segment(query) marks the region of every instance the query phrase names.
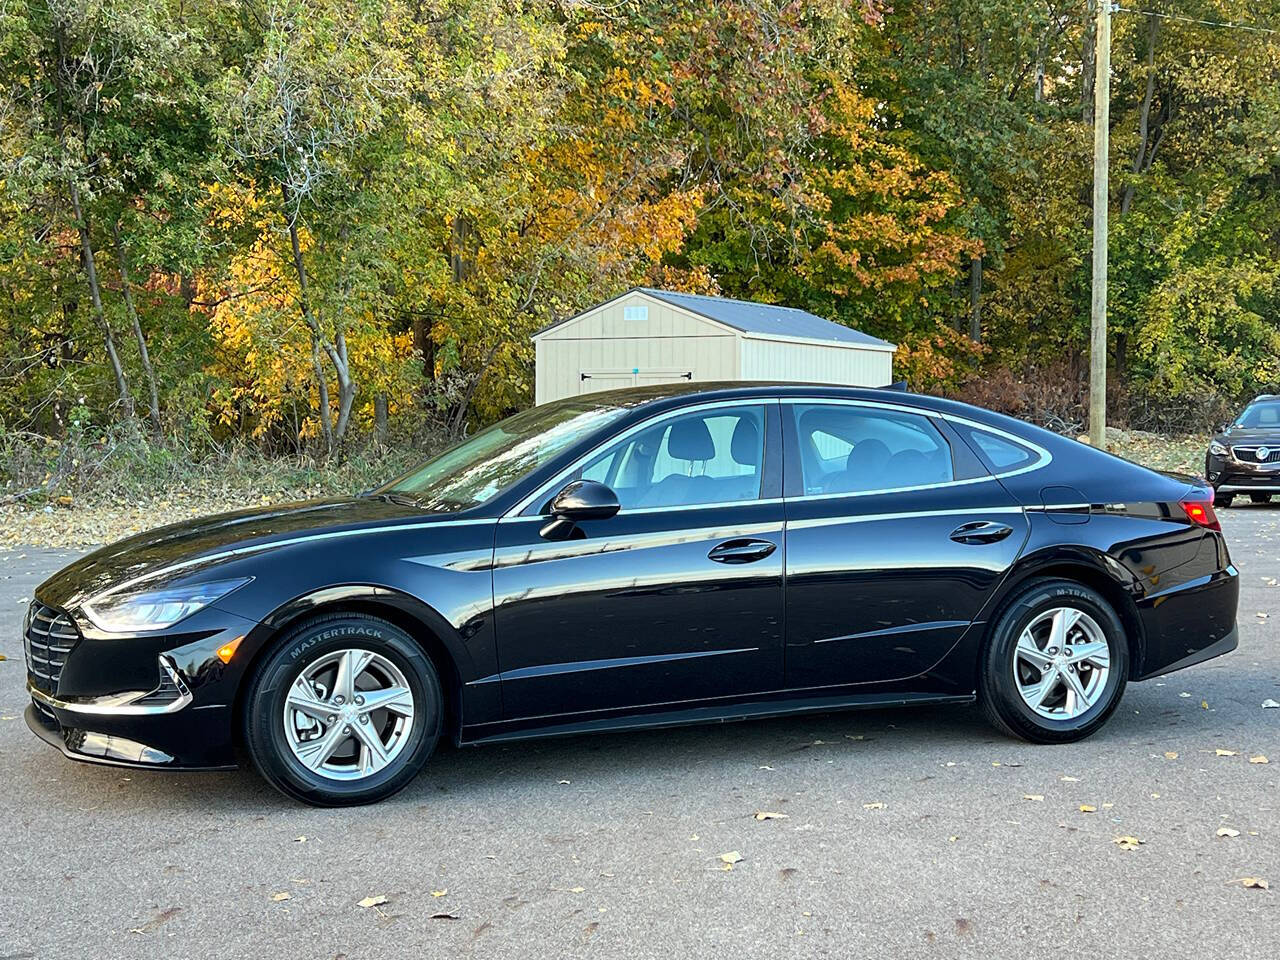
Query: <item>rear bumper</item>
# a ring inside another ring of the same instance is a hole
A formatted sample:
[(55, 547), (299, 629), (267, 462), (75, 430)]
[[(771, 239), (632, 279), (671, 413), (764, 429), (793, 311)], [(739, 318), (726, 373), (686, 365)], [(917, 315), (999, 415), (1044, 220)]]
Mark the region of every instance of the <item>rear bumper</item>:
[(1184, 668), (1232, 651), (1239, 645), (1236, 621), (1239, 591), (1239, 575), (1234, 565), (1228, 563), (1223, 569), (1181, 581), (1175, 586), (1149, 594), (1137, 603), (1144, 639), (1142, 656), (1133, 673), (1133, 680), (1143, 680)]

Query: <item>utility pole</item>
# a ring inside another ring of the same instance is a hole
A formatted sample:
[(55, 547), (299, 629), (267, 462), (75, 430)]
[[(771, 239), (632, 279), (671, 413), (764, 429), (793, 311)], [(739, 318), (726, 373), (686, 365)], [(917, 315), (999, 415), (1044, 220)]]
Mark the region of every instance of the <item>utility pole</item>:
[(1094, 125), (1093, 237), (1090, 355), (1089, 434), (1091, 444), (1099, 449), (1106, 449), (1107, 298), (1109, 158), (1109, 91), (1111, 0), (1097, 0), (1097, 21), (1095, 46)]

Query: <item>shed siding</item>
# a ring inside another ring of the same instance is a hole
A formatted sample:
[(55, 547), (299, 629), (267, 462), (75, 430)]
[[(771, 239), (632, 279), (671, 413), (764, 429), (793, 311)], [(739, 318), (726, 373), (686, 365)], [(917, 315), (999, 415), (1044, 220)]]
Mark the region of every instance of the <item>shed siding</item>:
[(886, 350), (873, 351), (854, 348), (743, 338), (741, 342), (741, 377), (745, 380), (796, 382), (813, 382), (872, 387), (884, 386), (891, 383), (892, 353)]

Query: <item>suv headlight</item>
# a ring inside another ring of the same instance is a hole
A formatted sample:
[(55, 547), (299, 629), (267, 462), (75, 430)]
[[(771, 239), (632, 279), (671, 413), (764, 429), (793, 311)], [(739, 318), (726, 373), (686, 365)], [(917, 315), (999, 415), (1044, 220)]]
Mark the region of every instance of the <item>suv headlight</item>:
[(82, 611), (94, 625), (105, 632), (120, 633), (160, 629), (171, 626), (249, 582), (253, 578), (236, 578), (148, 590), (104, 594), (95, 597), (81, 606)]
[(1224, 457), (1228, 455), (1228, 450), (1226, 446), (1217, 440), (1211, 440), (1209, 446), (1209, 451), (1212, 456)]

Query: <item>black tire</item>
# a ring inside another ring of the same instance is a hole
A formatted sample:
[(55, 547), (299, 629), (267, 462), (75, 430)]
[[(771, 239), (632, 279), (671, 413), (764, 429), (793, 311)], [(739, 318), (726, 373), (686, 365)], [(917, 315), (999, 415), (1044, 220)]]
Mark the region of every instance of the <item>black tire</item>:
[(1255, 504), (1259, 504), (1270, 503), (1273, 495), (1265, 493), (1251, 493), (1249, 496), (1250, 501)]
[[(1122, 622), (1110, 604), (1096, 591), (1079, 583), (1063, 579), (1038, 579), (1025, 584), (1004, 606), (995, 620), (985, 643), (979, 672), (979, 699), (986, 717), (998, 729), (1011, 736), (1036, 743), (1052, 744), (1078, 741), (1092, 735), (1107, 721), (1121, 699), (1129, 670), (1129, 646)], [(1042, 716), (1031, 709), (1018, 691), (1014, 677), (1014, 650), (1023, 631), (1039, 614), (1055, 607), (1071, 607), (1086, 612), (1101, 629), (1109, 648), (1110, 669), (1099, 700), (1077, 717), (1058, 720)]]
[[(293, 629), (279, 639), (256, 669), (243, 701), (244, 742), (255, 767), (266, 780), (288, 796), (311, 805), (329, 807), (365, 804), (380, 801), (403, 789), (421, 769), (435, 747), (443, 725), (443, 695), (437, 671), (423, 649), (404, 631), (385, 620), (361, 614), (335, 614), (317, 617)], [(402, 748), (383, 769), (360, 780), (333, 780), (306, 768), (295, 756), (286, 738), (284, 712), (286, 694), (301, 673), (325, 655), (346, 648), (366, 649), (384, 657), (402, 672), (414, 697), (413, 723)]]
[(1230, 493), (1219, 493), (1215, 492), (1213, 502), (1214, 508), (1228, 508), (1233, 504), (1235, 494)]

